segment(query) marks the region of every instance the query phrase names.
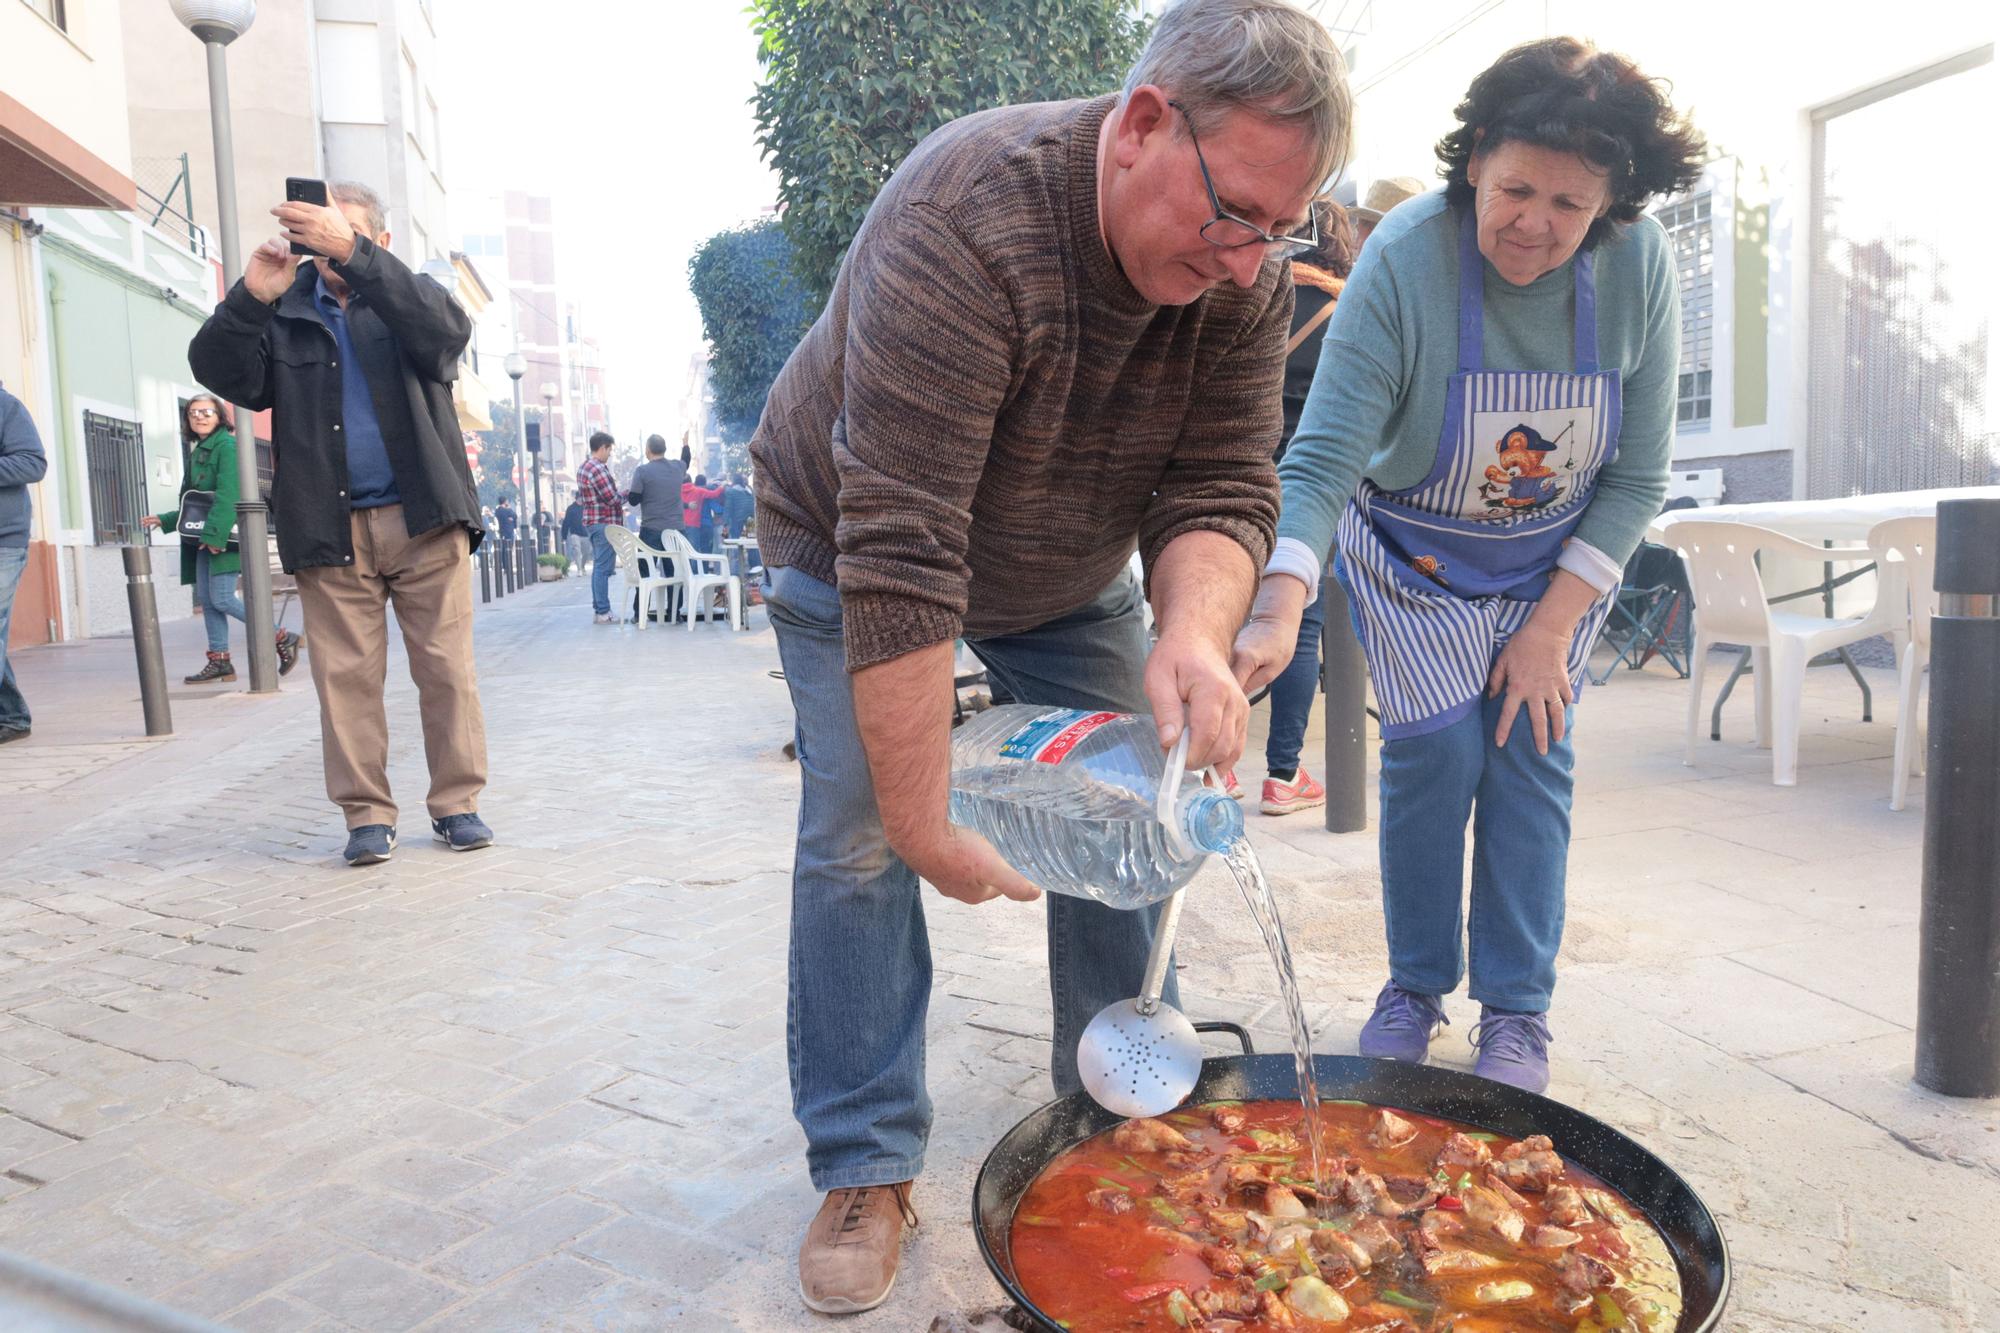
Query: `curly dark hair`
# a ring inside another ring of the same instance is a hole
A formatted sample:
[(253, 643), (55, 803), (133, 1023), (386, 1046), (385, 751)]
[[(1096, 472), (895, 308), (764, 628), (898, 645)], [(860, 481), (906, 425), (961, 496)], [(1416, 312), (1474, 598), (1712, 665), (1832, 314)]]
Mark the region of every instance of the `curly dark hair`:
[(1670, 102), (1668, 84), (1643, 73), (1633, 61), (1574, 37), (1551, 37), (1515, 46), (1476, 77), (1454, 112), (1460, 125), (1439, 141), (1436, 150), (1447, 184), (1447, 203), (1458, 208), (1469, 208), (1476, 192), (1466, 172), (1473, 155), (1511, 141), (1575, 153), (1609, 176), (1611, 203), (1607, 214), (1594, 221), (1582, 245), (1588, 249), (1641, 216), (1650, 200), (1689, 188), (1699, 177), (1707, 152), (1706, 139)]

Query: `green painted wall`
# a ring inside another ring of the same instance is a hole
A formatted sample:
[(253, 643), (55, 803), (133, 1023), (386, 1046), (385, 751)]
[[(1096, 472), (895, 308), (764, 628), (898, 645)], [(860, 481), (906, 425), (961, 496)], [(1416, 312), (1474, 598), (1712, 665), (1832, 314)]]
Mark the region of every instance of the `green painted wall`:
[(141, 422), (147, 457), (148, 512), (156, 512), (172, 503), (182, 467), (177, 425), (179, 399), (193, 386), (185, 352), (202, 319), (150, 287), (86, 254), (45, 241), (43, 252), (59, 438), (65, 459), (60, 522), (68, 529), (88, 528), (90, 521), (87, 460), (81, 430), (80, 399), (108, 405), (104, 410)]
[(1762, 426), (1768, 421), (1768, 334), (1770, 315), (1770, 212), (1766, 182), (1759, 181), (1755, 200), (1746, 198), (1746, 182), (1740, 165), (1737, 172), (1733, 226), (1734, 264), (1733, 348), (1734, 383), (1732, 420), (1735, 427)]

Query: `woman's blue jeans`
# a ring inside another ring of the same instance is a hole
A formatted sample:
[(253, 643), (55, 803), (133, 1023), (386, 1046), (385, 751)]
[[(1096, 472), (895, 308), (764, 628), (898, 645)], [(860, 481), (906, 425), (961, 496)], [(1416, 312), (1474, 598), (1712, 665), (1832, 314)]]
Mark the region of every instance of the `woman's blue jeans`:
[(1270, 684), (1269, 695), (1271, 714), (1266, 750), (1266, 769), (1277, 771), (1297, 769), (1314, 699), (1320, 684), (1320, 658), (1326, 577), (1322, 577), (1318, 593), (1302, 614), (1299, 635), (1291, 662)]
[[(1525, 716), (1518, 716), (1504, 749), (1494, 746), (1502, 702), (1488, 697), (1481, 707), (1436, 732), (1383, 742), (1380, 774), (1380, 853), (1391, 976), (1403, 988), (1433, 996), (1452, 993), (1465, 973), (1463, 939), (1470, 937), (1470, 996), (1488, 1007), (1544, 1013), (1549, 1007), (1565, 916), (1565, 885), (1573, 786), (1572, 707), (1562, 742), (1551, 741), (1547, 756), (1538, 754)], [(1462, 928), (1465, 834), (1469, 822), (1474, 833), (1469, 922)]]
[(194, 593), (196, 602), (202, 609), (207, 638), (208, 652), (226, 653), (229, 647), (227, 619), (232, 618), (247, 626), (246, 609), (237, 591), (239, 578), (238, 573), (214, 573), (211, 569), (211, 552), (198, 547), (195, 554)]
[[(884, 834), (855, 720), (845, 658), (838, 590), (792, 567), (767, 572), (766, 599), (793, 703), (802, 790), (793, 881), (789, 963), (788, 1046), (794, 1113), (805, 1133), (810, 1177), (818, 1191), (902, 1181), (920, 1174), (933, 1112), (925, 1082), (925, 1023), (933, 971), (919, 880), (891, 849)], [(1022, 702), (1132, 712), (1148, 712), (1142, 686), (1146, 640), (1138, 588), (1123, 572), (1095, 601), (1078, 611), (1023, 633), (969, 643), (994, 680)], [(1052, 1074), (1058, 1094), (1077, 1090), (1076, 1047), (1083, 1028), (1102, 1006), (1138, 993), (1160, 908), (1121, 912), (1077, 897), (1045, 894), (1053, 1022)], [(994, 918), (1021, 907), (997, 899), (975, 909)], [(1169, 966), (1163, 999), (1178, 1005), (1177, 986)]]

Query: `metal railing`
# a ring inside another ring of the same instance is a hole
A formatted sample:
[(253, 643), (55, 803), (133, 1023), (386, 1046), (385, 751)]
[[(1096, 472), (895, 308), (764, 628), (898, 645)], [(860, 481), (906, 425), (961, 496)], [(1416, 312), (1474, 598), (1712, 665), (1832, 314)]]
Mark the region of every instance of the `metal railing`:
[(211, 252), (208, 232), (194, 221), (189, 157), (185, 153), (171, 157), (133, 159), (133, 178), (137, 187), (141, 213), (152, 227), (177, 241), (198, 257), (207, 258)]

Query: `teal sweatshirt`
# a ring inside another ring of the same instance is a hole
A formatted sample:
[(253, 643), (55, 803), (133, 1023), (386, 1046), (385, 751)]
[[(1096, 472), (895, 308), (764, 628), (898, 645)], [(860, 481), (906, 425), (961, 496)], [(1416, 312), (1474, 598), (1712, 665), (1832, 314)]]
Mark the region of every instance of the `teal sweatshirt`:
[[(1338, 518), (1363, 475), (1387, 491), (1421, 484), (1436, 461), (1449, 380), (1457, 368), (1458, 216), (1446, 206), (1442, 189), (1396, 207), (1373, 231), (1331, 317), (1316, 374), (1299, 426), (1279, 467), (1284, 501), (1277, 535), (1304, 543), (1323, 567), (1333, 543)], [(1573, 538), (1622, 567), (1664, 502), (1674, 427), (1680, 333), (1678, 292), (1668, 239), (1658, 221), (1645, 217), (1612, 233), (1595, 251), (1600, 368), (1622, 371), (1622, 417), (1616, 459), (1605, 467)], [(1525, 287), (1514, 287), (1482, 259), (1485, 272), (1485, 366), (1497, 370), (1564, 371), (1574, 370), (1574, 259)]]

